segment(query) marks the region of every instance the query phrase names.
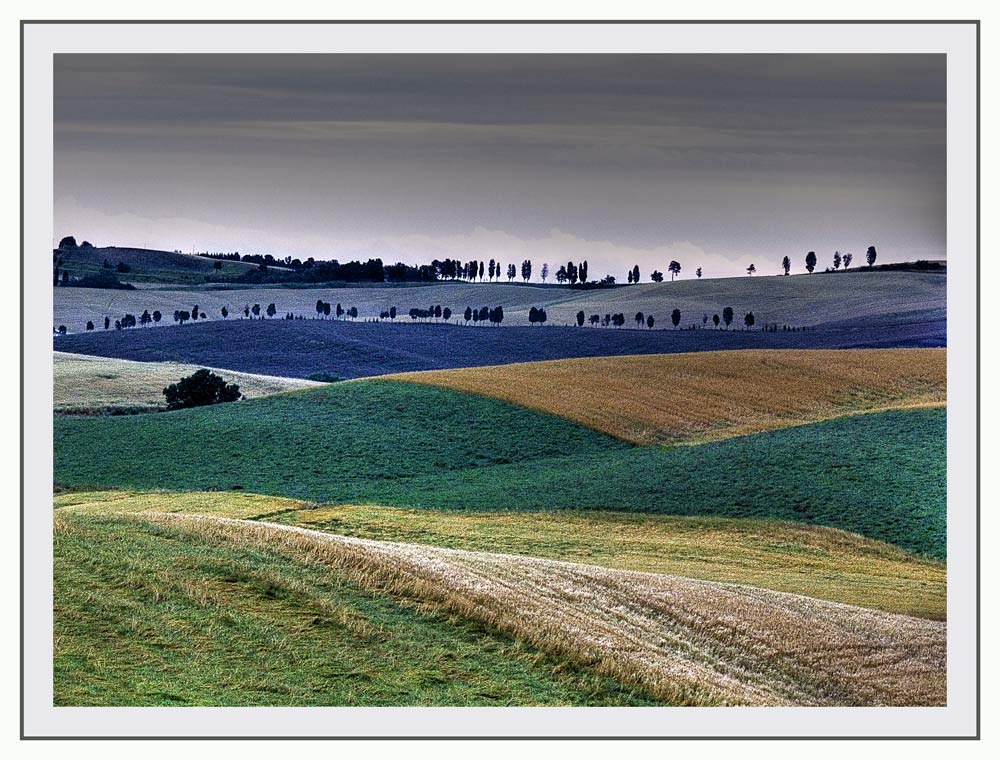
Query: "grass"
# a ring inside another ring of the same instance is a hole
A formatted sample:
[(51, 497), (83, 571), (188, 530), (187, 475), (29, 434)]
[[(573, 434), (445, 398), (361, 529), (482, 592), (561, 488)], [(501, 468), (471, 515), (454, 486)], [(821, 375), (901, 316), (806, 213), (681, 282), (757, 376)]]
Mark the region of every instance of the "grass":
[(154, 512), (197, 514), (285, 523), (345, 536), (470, 550), (534, 556), (620, 569), (676, 575), (711, 581), (738, 583), (885, 611), (943, 620), (946, 613), (946, 572), (942, 563), (909, 555), (892, 546), (833, 529), (777, 521), (644, 515), (603, 512), (575, 513), (463, 513), (370, 506), (325, 506), (254, 494), (109, 491), (66, 493), (55, 496), (55, 506), (77, 513)]
[(937, 558), (945, 558), (945, 410), (933, 409), (859, 415), (695, 446), (639, 448), (565, 420), (475, 395), (393, 381), (347, 383), (219, 406), (154, 415), (89, 419), (55, 419), (55, 481), (66, 485), (175, 490), (238, 490), (337, 504), (351, 503), (467, 511), (588, 509), (696, 516), (780, 519), (843, 529)]
[[(326, 288), (263, 288), (194, 291), (169, 286), (116, 293), (110, 311), (108, 291), (68, 288), (55, 288), (54, 325), (66, 324), (71, 332), (82, 331), (87, 320), (99, 321), (108, 312), (113, 318), (126, 310), (139, 315), (143, 309), (158, 309), (166, 315), (198, 303), (210, 319), (217, 319), (222, 305), (234, 313), (246, 303), (275, 303), (280, 315), (290, 311), (308, 317), (314, 316), (316, 299), (358, 307), (361, 318), (376, 316), (394, 305), (404, 315), (411, 308), (437, 304), (450, 307), (457, 317), (468, 307), (503, 305), (506, 325), (526, 324), (529, 307), (545, 307), (550, 325), (574, 324), (576, 312), (582, 309), (588, 315), (623, 312), (630, 321), (637, 311), (654, 314), (658, 326), (669, 327), (671, 310), (678, 308), (682, 313), (682, 325), (701, 324), (703, 315), (720, 314), (725, 306), (732, 306), (740, 320), (747, 311), (753, 311), (758, 324), (772, 323), (814, 327), (845, 319), (863, 319), (870, 323), (899, 314), (927, 312), (944, 318), (946, 277), (938, 273), (902, 272), (859, 272), (848, 277), (836, 276), (745, 277), (697, 280), (691, 279), (598, 290), (578, 290), (565, 287), (513, 286), (509, 284), (449, 282), (402, 288), (372, 287)], [(169, 265), (157, 267), (175, 269), (180, 264), (211, 273), (210, 260), (164, 254)], [(226, 271), (250, 265), (225, 262)], [(94, 257), (99, 265), (105, 255), (98, 252)], [(141, 251), (136, 253), (138, 263), (142, 261)]]
[(640, 444), (708, 441), (749, 434), (855, 413), (946, 405), (946, 355), (944, 349), (824, 351), (810, 350), (753, 350), (643, 356), (624, 356), (560, 360), (396, 375), (393, 379), (478, 394), (565, 418), (612, 436)]
[(104, 516), (57, 513), (55, 522), (54, 699), (55, 705), (503, 705), (648, 704), (650, 700), (611, 677), (589, 671), (438, 606), (423, 605), (390, 590), (368, 590), (339, 571), (303, 555), (257, 541), (234, 541), (218, 532), (194, 532), (182, 526)]
[[(671, 704), (941, 705), (945, 697), (945, 628), (943, 624), (751, 588), (520, 557), (343, 538), (296, 528), (205, 516), (147, 513), (129, 518), (144, 524), (152, 523), (183, 547), (207, 542), (234, 552), (263, 551), (329, 567), (334, 574), (366, 589), (418, 600), (434, 611), (459, 615), (602, 677), (630, 685)], [(182, 587), (188, 577), (181, 556), (170, 563)], [(212, 587), (198, 581), (193, 588), (211, 599)], [(418, 649), (431, 649), (421, 638)]]
[[(162, 391), (168, 385), (198, 370), (199, 366), (166, 362), (150, 363), (54, 352), (54, 386), (53, 404), (56, 414), (102, 414), (126, 412), (163, 410), (166, 406)], [(220, 370), (215, 370), (228, 382), (238, 384), (245, 397), (253, 398), (284, 391), (318, 386), (320, 384), (301, 379), (276, 377)]]

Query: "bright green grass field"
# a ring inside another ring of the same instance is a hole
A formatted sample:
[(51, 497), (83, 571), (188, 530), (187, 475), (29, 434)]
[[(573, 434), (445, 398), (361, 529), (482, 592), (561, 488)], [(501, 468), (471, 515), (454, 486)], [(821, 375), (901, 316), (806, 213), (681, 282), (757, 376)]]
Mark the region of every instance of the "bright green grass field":
[(848, 530), (940, 559), (945, 557), (946, 411), (922, 410), (862, 415), (691, 447), (636, 447), (555, 417), (474, 395), (392, 381), (363, 381), (201, 409), (132, 417), (55, 420), (55, 481), (67, 485), (182, 490), (241, 490), (336, 504), (367, 503), (409, 507), (466, 510), (512, 510), (591, 509), (672, 514), (793, 520)]
[(178, 534), (168, 527), (105, 517), (73, 515), (58, 518), (55, 531), (54, 666), (55, 705), (367, 705), (632, 705), (650, 702), (613, 680), (543, 654), (460, 618), (422, 610), (404, 599), (365, 592), (324, 565), (296, 561), (283, 554)]

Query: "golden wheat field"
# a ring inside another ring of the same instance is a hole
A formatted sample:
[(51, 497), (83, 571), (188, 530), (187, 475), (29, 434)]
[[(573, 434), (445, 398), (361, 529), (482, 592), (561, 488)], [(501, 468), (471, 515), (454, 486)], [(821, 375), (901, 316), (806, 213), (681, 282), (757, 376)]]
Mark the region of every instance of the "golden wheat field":
[(99, 491), (56, 494), (55, 507), (92, 514), (146, 512), (183, 513), (280, 522), (340, 535), (450, 548), (526, 555), (626, 570), (669, 574), (704, 580), (743, 584), (884, 611), (942, 620), (946, 614), (946, 571), (944, 563), (906, 553), (891, 545), (835, 529), (767, 520), (682, 517), (605, 512), (499, 513), (468, 513), (372, 506), (327, 506), (268, 496), (222, 492), (158, 492)]
[[(200, 366), (166, 362), (141, 362), (58, 352), (54, 352), (53, 378), (54, 382), (54, 411), (58, 414), (100, 413), (112, 410), (149, 411), (166, 408), (162, 390), (168, 385), (197, 370)], [(238, 384), (245, 397), (252, 398), (285, 391), (318, 386), (322, 384), (303, 379), (276, 377), (224, 370), (214, 370), (228, 382)]]
[(501, 631), (541, 649), (580, 662), (673, 703), (741, 705), (940, 705), (945, 703), (945, 624), (761, 589), (543, 559), (351, 538), (290, 526), (210, 516), (149, 512), (125, 517), (168, 526), (204, 540), (261, 546), (327, 565), (372, 591), (402, 594)]
[(636, 443), (695, 443), (745, 435), (851, 414), (902, 409), (941, 407), (946, 405), (946, 353), (944, 349), (863, 349), (855, 350), (748, 350), (638, 356), (597, 357), (397, 374), (384, 377), (474, 393), (565, 418), (607, 434)]

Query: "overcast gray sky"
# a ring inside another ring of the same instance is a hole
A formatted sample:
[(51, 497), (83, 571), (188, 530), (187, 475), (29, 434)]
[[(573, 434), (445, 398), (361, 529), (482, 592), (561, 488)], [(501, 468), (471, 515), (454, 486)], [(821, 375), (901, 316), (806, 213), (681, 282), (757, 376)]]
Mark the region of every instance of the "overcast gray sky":
[(708, 276), (738, 275), (752, 262), (761, 274), (777, 272), (786, 253), (800, 266), (806, 252), (814, 249), (824, 267), (836, 250), (853, 252), (859, 264), (867, 245), (876, 244), (880, 262), (945, 257), (945, 57), (940, 55), (56, 55), (55, 60), (55, 240), (66, 234), (103, 244), (349, 259), (372, 256), (415, 263), (448, 256), (541, 264), (588, 258), (591, 276), (623, 273), (638, 262), (644, 276), (677, 258), (687, 278), (700, 265)]

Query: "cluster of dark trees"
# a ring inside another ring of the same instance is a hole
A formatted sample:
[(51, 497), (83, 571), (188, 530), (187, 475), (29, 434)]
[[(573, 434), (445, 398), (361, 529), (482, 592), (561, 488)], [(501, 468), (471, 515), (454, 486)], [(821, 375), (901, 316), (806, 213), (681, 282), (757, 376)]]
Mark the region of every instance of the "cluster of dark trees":
[[(588, 262), (585, 260), (578, 265), (571, 261), (564, 265), (560, 266), (555, 275), (557, 282), (561, 284), (568, 283), (572, 285), (578, 282), (584, 283), (588, 283)], [(542, 270), (547, 274), (547, 268)]]
[(504, 314), (502, 306), (490, 307), (485, 306), (478, 308), (467, 307), (462, 315), (467, 325), (470, 322), (474, 323), (484, 322), (488, 322), (495, 325), (500, 325), (504, 319)]
[[(835, 251), (833, 257), (833, 266), (832, 270), (828, 267), (826, 271), (838, 271), (843, 265), (844, 271), (848, 270), (853, 261), (853, 254), (849, 253), (842, 254), (838, 251)], [(816, 268), (818, 259), (815, 251), (810, 251), (806, 254), (805, 261), (805, 267), (808, 273), (813, 273)], [(877, 251), (874, 245), (867, 248), (865, 259), (869, 268), (873, 267), (877, 259)], [(782, 258), (781, 265), (784, 275), (789, 275), (791, 267), (791, 260), (787, 255)]]
[[(420, 308), (412, 308), (408, 311), (411, 320), (428, 320), (432, 319), (449, 321), (452, 315), (451, 308), (438, 305), (433, 305), (426, 309)], [(386, 313), (390, 319), (394, 319), (395, 313), (395, 307), (393, 307)]]
[(202, 406), (235, 401), (241, 398), (242, 394), (238, 385), (228, 383), (220, 376), (206, 369), (199, 369), (191, 375), (163, 389), (168, 411), (192, 407)]
[[(325, 302), (320, 299), (318, 299), (315, 308), (317, 314), (321, 319), (330, 316), (332, 312), (336, 319), (340, 319), (346, 316), (351, 319), (355, 319), (359, 316), (357, 307), (350, 307), (345, 310), (339, 302), (332, 311), (330, 302)], [(394, 306), (392, 311), (395, 312)]]
[(529, 314), (528, 316), (530, 324), (535, 324), (544, 325), (547, 320), (547, 314), (544, 308), (537, 308), (533, 306), (529, 309)]

